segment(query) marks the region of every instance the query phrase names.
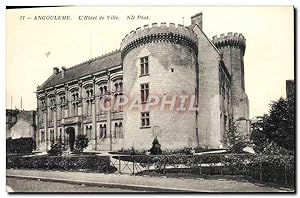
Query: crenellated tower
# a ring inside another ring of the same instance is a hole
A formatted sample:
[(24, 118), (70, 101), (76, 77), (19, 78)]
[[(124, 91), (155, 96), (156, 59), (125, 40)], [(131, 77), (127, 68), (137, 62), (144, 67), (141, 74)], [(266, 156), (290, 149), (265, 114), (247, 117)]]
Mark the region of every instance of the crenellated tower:
[(227, 35), (223, 34), (219, 36), (213, 36), (212, 42), (217, 48), (221, 54), (221, 59), (224, 63), (231, 77), (231, 92), (230, 97), (232, 107), (231, 112), (233, 116), (233, 122), (238, 121), (240, 122), (239, 126), (244, 133), (249, 133), (249, 125), (248, 121), (249, 117), (249, 104), (247, 95), (245, 91), (244, 66), (244, 57), (246, 45), (246, 41), (245, 37), (241, 34), (229, 32)]
[[(181, 95), (186, 95), (190, 96), (195, 95), (196, 81), (197, 51), (197, 37), (190, 29), (181, 25), (162, 23), (161, 24), (153, 23), (151, 27), (148, 25), (130, 32), (122, 41), (120, 49), (123, 63), (123, 75), (124, 83), (123, 93), (130, 98), (141, 98), (146, 101), (137, 102), (146, 105), (150, 103), (146, 98), (158, 96), (163, 104), (164, 98), (169, 101)], [(163, 149), (172, 149), (197, 146), (197, 140), (195, 130), (196, 119), (195, 115), (195, 111), (176, 111), (172, 105), (168, 105), (161, 110), (158, 105), (148, 110), (127, 109), (124, 113), (124, 130), (125, 148), (146, 149), (150, 148), (152, 140), (157, 137)]]

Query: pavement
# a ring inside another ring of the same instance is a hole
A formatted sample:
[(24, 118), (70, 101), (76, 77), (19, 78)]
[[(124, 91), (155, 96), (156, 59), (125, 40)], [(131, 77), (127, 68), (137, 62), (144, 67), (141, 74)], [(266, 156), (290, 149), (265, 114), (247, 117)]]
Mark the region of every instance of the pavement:
[(7, 169), (6, 172), (7, 178), (13, 178), (37, 180), (47, 182), (58, 182), (72, 184), (78, 184), (92, 186), (107, 187), (125, 189), (143, 190), (159, 192), (291, 192), (291, 189), (281, 188), (277, 188), (247, 181), (225, 180), (197, 178), (198, 179), (174, 178), (168, 178), (164, 176), (160, 177), (140, 176), (112, 173), (113, 174), (99, 173), (76, 172), (52, 171), (29, 170), (11, 169)]
[(28, 193), (35, 192), (42, 193), (40, 192), (55, 193), (83, 193), (81, 192), (88, 193), (103, 193), (101, 192), (110, 193), (118, 192), (121, 193), (142, 193), (147, 192), (149, 191), (144, 191), (128, 189), (114, 188), (110, 187), (90, 186), (82, 184), (71, 184), (51, 181), (51, 182), (47, 181), (35, 180), (24, 179), (14, 178), (7, 178), (6, 181), (7, 184), (6, 189), (7, 192), (16, 193)]

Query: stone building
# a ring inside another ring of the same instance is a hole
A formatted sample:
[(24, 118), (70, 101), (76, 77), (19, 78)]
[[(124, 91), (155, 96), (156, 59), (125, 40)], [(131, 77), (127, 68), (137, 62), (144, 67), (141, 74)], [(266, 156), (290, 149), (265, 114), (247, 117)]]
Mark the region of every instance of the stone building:
[(36, 122), (36, 111), (32, 110), (27, 111), (25, 110), (17, 110), (7, 109), (6, 112), (6, 138), (18, 139), (19, 138), (26, 138), (30, 137), (35, 138), (36, 136), (37, 123)]
[(6, 138), (11, 138), (11, 130), (10, 130), (13, 125), (17, 122), (17, 115), (19, 111), (20, 110), (14, 109), (16, 110), (12, 109), (6, 109)]
[[(157, 137), (163, 150), (190, 147), (221, 148), (224, 143), (224, 138), (229, 124), (239, 122), (239, 129), (248, 134), (248, 98), (245, 92), (244, 67), (245, 39), (242, 34), (230, 33), (209, 39), (202, 30), (202, 12), (191, 17), (191, 25), (187, 26), (163, 23), (159, 24), (153, 23), (151, 27), (147, 25), (132, 31), (124, 37), (120, 45), (120, 49), (69, 68), (54, 68), (53, 73), (37, 90), (38, 122), (37, 144), (39, 150), (47, 150), (53, 142), (60, 141), (69, 146), (73, 144), (77, 134), (86, 134), (90, 141), (88, 150), (116, 150), (133, 148), (139, 150), (150, 149), (153, 139)], [(111, 110), (103, 110), (102, 106), (111, 106), (112, 100), (119, 96), (126, 96), (131, 102), (135, 97), (140, 99), (130, 104), (140, 104), (142, 108), (131, 108), (127, 106)], [(175, 109), (171, 110), (172, 105), (178, 105), (176, 98), (186, 96), (192, 105), (194, 110)], [(164, 102), (170, 107), (162, 109), (155, 107), (145, 110), (145, 105), (149, 107), (154, 96), (162, 100), (158, 104)], [(171, 99), (167, 96), (175, 96), (175, 102)]]
[(286, 97), (288, 98), (295, 97), (295, 84), (294, 80), (286, 80)]

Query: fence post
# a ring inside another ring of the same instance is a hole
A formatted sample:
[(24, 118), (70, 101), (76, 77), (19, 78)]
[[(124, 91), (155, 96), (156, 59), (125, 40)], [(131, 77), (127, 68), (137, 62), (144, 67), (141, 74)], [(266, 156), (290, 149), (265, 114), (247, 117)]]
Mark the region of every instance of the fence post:
[(135, 165), (134, 156), (132, 156), (133, 162), (133, 174), (135, 174)]
[(259, 164), (260, 168), (259, 167), (260, 171), (260, 182), (264, 181), (263, 180), (262, 169), (262, 164), (261, 160)]
[(121, 167), (120, 156), (118, 156), (119, 166), (119, 173), (121, 173)]
[(182, 168), (183, 162), (183, 158), (181, 158), (180, 161), (180, 172), (182, 175)]
[(287, 181), (287, 166), (285, 162), (284, 171), (284, 180), (286, 186), (288, 182)]
[(163, 175), (167, 174), (166, 173), (166, 158), (164, 159), (164, 163), (163, 168), (164, 166), (163, 171)]
[(202, 158), (200, 156), (199, 165), (200, 163), (199, 170), (199, 174), (202, 175)]
[(149, 160), (149, 156), (147, 156), (147, 171), (149, 175), (149, 165), (150, 167)]
[(109, 173), (109, 168), (111, 161), (110, 157), (109, 159), (109, 163), (106, 163), (106, 173)]

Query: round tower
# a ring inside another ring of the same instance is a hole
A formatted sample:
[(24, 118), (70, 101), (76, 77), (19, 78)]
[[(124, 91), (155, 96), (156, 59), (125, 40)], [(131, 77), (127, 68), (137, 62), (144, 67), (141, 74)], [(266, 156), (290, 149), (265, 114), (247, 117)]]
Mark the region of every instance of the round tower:
[[(221, 53), (222, 59), (228, 71), (231, 76), (231, 99), (232, 109), (233, 121), (238, 120), (244, 119), (246, 123), (249, 117), (248, 102), (248, 98), (245, 92), (244, 66), (244, 57), (246, 45), (246, 41), (245, 37), (241, 34), (229, 32), (225, 37), (225, 34), (221, 34), (220, 37), (216, 36), (213, 37), (212, 42), (218, 49)], [(245, 133), (249, 133), (248, 132), (247, 126), (241, 128)]]
[[(148, 24), (129, 33), (122, 41), (121, 46), (121, 50), (123, 65), (123, 76), (124, 84), (123, 93), (128, 97), (131, 102), (137, 98), (141, 100), (136, 103), (142, 103), (142, 109), (134, 108), (127, 106), (123, 116), (124, 124), (124, 145), (125, 149), (133, 148), (138, 150), (151, 148), (153, 139), (157, 136), (159, 142), (162, 150), (169, 149), (175, 149), (196, 146), (197, 140), (195, 130), (196, 121), (195, 116), (195, 111), (182, 110), (178, 110), (178, 100), (182, 95), (186, 95), (190, 98), (195, 95), (196, 81), (197, 51), (197, 39), (195, 34), (186, 27), (179, 25), (176, 27), (174, 23), (167, 24), (162, 22), (159, 26), (157, 23), (153, 23), (151, 28)], [(150, 106), (155, 104), (159, 97), (159, 103), (154, 106)], [(171, 102), (175, 100), (175, 105)], [(164, 101), (167, 105), (163, 106)]]

